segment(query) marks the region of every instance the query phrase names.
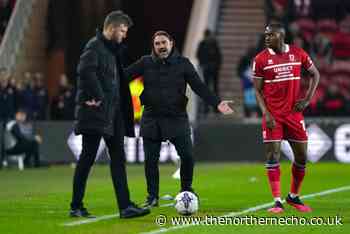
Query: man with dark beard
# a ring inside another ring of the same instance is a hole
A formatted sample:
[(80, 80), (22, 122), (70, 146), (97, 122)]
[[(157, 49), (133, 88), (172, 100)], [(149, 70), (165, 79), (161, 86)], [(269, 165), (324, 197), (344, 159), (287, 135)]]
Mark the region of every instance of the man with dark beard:
[(186, 109), (187, 102), (186, 91), (187, 84), (206, 102), (218, 109), (222, 114), (230, 114), (234, 111), (227, 105), (232, 101), (221, 101), (218, 97), (211, 93), (207, 87), (201, 80), (194, 67), (188, 58), (181, 56), (174, 46), (174, 40), (166, 31), (157, 31), (152, 38), (152, 55), (144, 56), (126, 69), (126, 74), (129, 79), (143, 76), (144, 80), (144, 90), (140, 97), (144, 110), (141, 122), (141, 135), (143, 138), (143, 142), (145, 154), (145, 170), (147, 185), (148, 196), (146, 200), (145, 207), (151, 207), (158, 206), (159, 192), (159, 172), (158, 163), (160, 155), (161, 141), (169, 140), (175, 147), (181, 159), (181, 167), (180, 171), (181, 179), (181, 191), (193, 191), (192, 184), (194, 162), (192, 152), (192, 142), (190, 136), (190, 127)]

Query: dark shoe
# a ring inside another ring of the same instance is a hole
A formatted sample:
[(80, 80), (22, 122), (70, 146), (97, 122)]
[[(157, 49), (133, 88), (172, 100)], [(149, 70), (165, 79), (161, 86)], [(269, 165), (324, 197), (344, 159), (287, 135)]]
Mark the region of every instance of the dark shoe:
[(157, 198), (155, 197), (148, 196), (144, 204), (143, 205), (144, 208), (148, 208), (157, 207), (159, 206), (159, 202)]
[(121, 210), (120, 213), (120, 218), (131, 218), (144, 216), (150, 213), (150, 209), (148, 208), (141, 208), (139, 207), (135, 204), (131, 202), (129, 206), (126, 208)]
[(301, 212), (311, 212), (312, 210), (309, 206), (305, 205), (300, 199), (299, 196), (297, 196), (293, 198), (292, 198), (289, 193), (286, 199), (286, 202), (290, 205), (294, 207), (296, 209)]
[(193, 193), (197, 198), (199, 203), (200, 200), (199, 195), (196, 193), (192, 187), (184, 189), (181, 189), (180, 193), (181, 192), (187, 192), (185, 191)]
[(94, 216), (88, 212), (86, 208), (82, 208), (78, 209), (71, 209), (69, 214), (71, 218), (72, 217), (79, 217), (92, 218), (96, 218), (96, 216)]

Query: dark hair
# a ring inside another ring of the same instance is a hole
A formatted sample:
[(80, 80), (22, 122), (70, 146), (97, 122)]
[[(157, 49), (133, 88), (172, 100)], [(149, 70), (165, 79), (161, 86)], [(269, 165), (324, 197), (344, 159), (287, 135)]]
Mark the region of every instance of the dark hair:
[(165, 31), (159, 30), (161, 31), (157, 31), (153, 34), (152, 39), (152, 45), (154, 41), (154, 39), (158, 36), (164, 36), (168, 38), (169, 40), (174, 42), (174, 40), (172, 36), (168, 33)]
[(104, 24), (104, 28), (107, 28), (109, 25), (118, 26), (122, 24), (127, 25), (125, 26), (129, 27), (133, 26), (133, 22), (131, 18), (126, 14), (119, 10), (117, 11), (113, 11), (108, 14), (105, 19)]
[(16, 112), (17, 113), (23, 113), (27, 115), (27, 109), (24, 107), (19, 107)]
[(279, 23), (270, 23), (272, 24), (268, 24), (266, 27), (266, 28), (270, 28), (273, 31), (279, 32), (284, 34), (285, 36), (286, 32), (285, 27), (284, 28), (283, 24)]

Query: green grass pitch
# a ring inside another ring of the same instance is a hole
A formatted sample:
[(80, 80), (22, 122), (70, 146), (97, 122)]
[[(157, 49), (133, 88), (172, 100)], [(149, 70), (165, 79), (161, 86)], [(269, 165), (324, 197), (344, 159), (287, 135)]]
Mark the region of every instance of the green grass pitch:
[[(166, 215), (170, 220), (172, 216), (178, 216), (172, 206), (165, 206), (172, 201), (161, 201), (162, 207), (152, 209), (152, 213), (144, 217), (127, 220), (122, 220), (116, 217), (89, 223), (70, 226), (64, 226), (64, 224), (87, 219), (72, 219), (68, 217), (68, 212), (71, 192), (73, 169), (68, 166), (54, 166), (47, 169), (31, 169), (20, 171), (13, 169), (0, 170), (0, 234), (54, 234), (59, 233), (80, 234), (113, 234), (138, 233), (156, 231), (161, 228), (155, 222), (155, 218), (160, 214)], [(201, 199), (200, 210), (195, 216), (203, 217), (207, 215), (219, 216), (234, 212), (239, 212), (272, 201), (263, 164), (245, 163), (198, 163), (195, 168), (194, 187)], [(303, 214), (299, 213), (286, 204), (286, 213), (275, 217), (304, 216), (308, 218), (315, 217), (340, 217), (344, 225), (321, 225), (315, 226), (287, 225), (210, 225), (192, 226), (175, 229), (169, 223), (162, 228), (165, 233), (252, 233), (257, 234), (264, 233), (269, 234), (276, 233), (350, 233), (350, 189), (342, 191), (308, 198), (303, 200), (313, 208), (313, 213)], [(108, 167), (104, 165), (96, 165), (91, 172), (86, 193), (85, 203), (90, 212), (100, 217), (116, 214), (117, 208)], [(322, 162), (315, 164), (308, 164), (307, 172), (302, 189), (302, 195), (312, 194), (350, 185), (350, 165), (346, 164)], [(146, 192), (143, 165), (128, 165), (128, 173), (129, 185), (132, 198), (135, 202), (140, 204), (145, 200)], [(161, 174), (160, 195), (168, 194), (175, 195), (179, 190), (179, 181), (172, 179), (171, 175), (176, 167), (172, 165), (161, 165)], [(282, 165), (282, 188), (283, 196), (287, 195), (290, 185), (290, 164), (285, 162)], [(271, 216), (264, 208), (253, 212), (246, 212), (240, 216), (252, 215), (256, 217), (262, 217)]]

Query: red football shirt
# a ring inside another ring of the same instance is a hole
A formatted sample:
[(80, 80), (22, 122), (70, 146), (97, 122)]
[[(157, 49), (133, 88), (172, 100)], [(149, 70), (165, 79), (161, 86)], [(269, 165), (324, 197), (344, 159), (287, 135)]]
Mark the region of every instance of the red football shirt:
[(303, 49), (290, 45), (286, 44), (285, 51), (279, 54), (275, 53), (272, 49), (268, 48), (259, 53), (255, 58), (253, 64), (253, 78), (258, 79), (263, 79), (263, 89), (262, 91), (264, 100), (268, 110), (274, 116), (285, 116), (291, 113), (295, 103), (299, 95), (301, 74), (302, 67), (308, 69), (313, 65), (312, 61), (308, 55)]

